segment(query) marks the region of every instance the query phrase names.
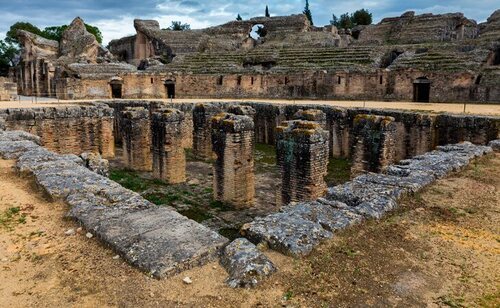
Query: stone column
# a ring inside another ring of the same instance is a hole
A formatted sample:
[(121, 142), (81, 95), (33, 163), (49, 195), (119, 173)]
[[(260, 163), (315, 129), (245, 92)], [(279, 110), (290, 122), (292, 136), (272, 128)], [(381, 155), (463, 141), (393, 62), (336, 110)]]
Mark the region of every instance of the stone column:
[(186, 161), (183, 143), (183, 138), (182, 129), (184, 118), (184, 113), (176, 109), (165, 108), (152, 113), (151, 125), (152, 139), (153, 169), (153, 178), (160, 179), (172, 184), (182, 183), (186, 181)]
[(122, 142), (123, 152), (123, 161), (126, 167), (132, 170), (141, 171), (152, 171), (151, 134), (149, 115), (149, 112), (145, 108), (139, 107), (129, 107), (121, 112)]
[(254, 124), (251, 117), (224, 113), (222, 113), (212, 118), (212, 141), (213, 149), (217, 156), (214, 166), (214, 198), (219, 201), (227, 203), (237, 208), (247, 208), (252, 206), (254, 202), (255, 190), (254, 159)]
[(352, 161), (351, 176), (354, 177), (366, 171), (377, 172), (383, 171), (386, 167), (394, 162), (396, 150), (395, 139), (397, 126), (394, 117), (360, 114), (355, 117), (353, 126), (354, 142)]
[(197, 158), (202, 159), (211, 159), (215, 158), (215, 154), (212, 150), (212, 141), (211, 122), (211, 118), (221, 112), (220, 108), (214, 105), (210, 104), (205, 104), (201, 103), (196, 105), (193, 110), (193, 153)]
[(293, 117), (294, 120), (298, 120), (311, 121), (318, 123), (321, 127), (321, 128), (326, 129), (326, 115), (323, 111), (316, 109), (307, 109), (305, 110), (301, 109), (295, 113)]
[(277, 129), (277, 160), (282, 179), (280, 192), (278, 190), (277, 205), (285, 205), (291, 202), (314, 200), (322, 196), (326, 193), (327, 187), (324, 177), (326, 176), (329, 157), (329, 133), (321, 128), (320, 124), (309, 121), (296, 120), (284, 122)]

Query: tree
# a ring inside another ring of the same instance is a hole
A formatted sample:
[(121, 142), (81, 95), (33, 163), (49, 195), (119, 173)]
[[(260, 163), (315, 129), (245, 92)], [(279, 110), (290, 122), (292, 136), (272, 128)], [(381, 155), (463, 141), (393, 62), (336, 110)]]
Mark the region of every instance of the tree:
[(303, 13), (307, 18), (310, 22), (311, 25), (314, 25), (312, 17), (312, 14), (309, 7), (309, 2), (310, 1), (306, 0), (305, 7)]
[(190, 30), (190, 25), (188, 24), (182, 24), (182, 22), (180, 21), (172, 21), (172, 23), (171, 25), (167, 30), (177, 31), (181, 31)]
[(270, 15), (268, 5), (266, 5), (265, 13), (265, 17), (270, 17)]
[(43, 33), (42, 31), (42, 36), (48, 39), (54, 40), (56, 41), (60, 41), (63, 33), (68, 27), (67, 25), (62, 25), (64, 26), (52, 26), (44, 28)]
[(19, 52), (19, 50), (16, 46), (16, 45), (11, 43), (0, 40), (0, 76), (4, 76), (8, 75), (9, 69), (11, 67), (16, 65)]
[(361, 9), (354, 12), (351, 17), (351, 21), (353, 26), (360, 25), (370, 25), (372, 22), (372, 13), (365, 9)]
[(243, 20), (241, 16), (239, 15), (241, 14), (238, 14), (236, 20), (239, 21)]
[(353, 27), (351, 19), (351, 16), (348, 14), (350, 13), (341, 14), (338, 22), (338, 28), (343, 29), (350, 29)]
[(42, 35), (42, 30), (39, 29), (39, 28), (32, 24), (28, 22), (17, 22), (11, 26), (9, 30), (6, 34), (6, 39), (4, 40), (8, 43), (15, 44), (19, 44), (19, 42), (17, 36), (17, 30), (24, 30), (38, 35)]
[(336, 15), (334, 13), (332, 16), (332, 20), (330, 20), (330, 24), (336, 27), (340, 26), (339, 25), (339, 21)]

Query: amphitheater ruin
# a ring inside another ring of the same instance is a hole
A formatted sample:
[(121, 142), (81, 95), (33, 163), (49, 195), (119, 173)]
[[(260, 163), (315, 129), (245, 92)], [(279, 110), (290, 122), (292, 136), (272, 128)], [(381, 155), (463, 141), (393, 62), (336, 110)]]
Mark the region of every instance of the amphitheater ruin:
[[(64, 33), (62, 42), (49, 41), (23, 30), (18, 33), (24, 47), (22, 61), (14, 72), (15, 81), (0, 78), (0, 102), (23, 94), (81, 100), (48, 107), (0, 108), (0, 158), (15, 160), (18, 175), (31, 178), (50, 200), (63, 200), (68, 206), (67, 215), (133, 266), (157, 278), (165, 278), (218, 259), (228, 273), (227, 283), (232, 287), (252, 287), (279, 269), (261, 252), (262, 246), (292, 257), (308, 256), (322, 241), (333, 237), (336, 232), (371, 219), (379, 219), (398, 206), (401, 199), (417, 193), (437, 180), (462, 169), (475, 159), (500, 149), (500, 116), (441, 113), (410, 110), (385, 109), (294, 103), (273, 104), (257, 98), (360, 99), (427, 102), (498, 102), (500, 98), (500, 11), (494, 12), (486, 23), (479, 25), (460, 14), (416, 15), (412, 12), (349, 32), (330, 27), (312, 27), (303, 15), (234, 21), (217, 27), (179, 32), (162, 30), (156, 21), (135, 20), (136, 35), (111, 42), (108, 49), (101, 47), (87, 31), (78, 17)], [(172, 98), (252, 98), (245, 102), (174, 102)], [(255, 39), (247, 35), (255, 24), (265, 25), (267, 36)]]

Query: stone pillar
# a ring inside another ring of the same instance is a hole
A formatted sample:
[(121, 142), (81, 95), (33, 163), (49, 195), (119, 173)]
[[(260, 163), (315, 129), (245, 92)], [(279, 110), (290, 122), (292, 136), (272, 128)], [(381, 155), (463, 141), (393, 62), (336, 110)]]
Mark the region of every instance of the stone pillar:
[(251, 117), (224, 113), (222, 113), (212, 118), (212, 141), (213, 149), (217, 156), (214, 166), (214, 198), (219, 201), (227, 203), (237, 208), (247, 208), (252, 206), (254, 202), (255, 190), (254, 159), (254, 124)]
[(201, 103), (196, 105), (193, 110), (193, 153), (197, 158), (202, 159), (211, 159), (215, 158), (215, 154), (212, 150), (212, 141), (211, 122), (211, 118), (221, 112), (220, 108), (214, 105)]
[(315, 200), (326, 193), (327, 187), (324, 177), (326, 176), (329, 157), (329, 133), (321, 128), (320, 124), (309, 121), (296, 120), (284, 122), (277, 129), (277, 160), (282, 179), (280, 192), (278, 190), (277, 201), (277, 205), (285, 205), (291, 202)]
[(186, 181), (186, 161), (183, 143), (183, 138), (182, 129), (184, 118), (184, 113), (176, 109), (165, 108), (152, 113), (151, 125), (152, 139), (153, 169), (153, 178), (160, 179), (172, 184), (182, 183)]
[(323, 111), (316, 109), (305, 109), (307, 110), (300, 109), (294, 114), (293, 119), (296, 120), (312, 121), (317, 123), (324, 129), (326, 129), (326, 115)]
[(354, 142), (352, 161), (351, 176), (354, 177), (366, 171), (377, 172), (383, 171), (386, 167), (394, 162), (396, 151), (396, 144), (395, 139), (397, 126), (394, 117), (360, 114), (355, 117), (353, 126)]
[(149, 115), (149, 112), (145, 108), (139, 107), (129, 107), (121, 112), (122, 142), (123, 152), (123, 161), (126, 167), (132, 170), (141, 171), (152, 171), (151, 134)]

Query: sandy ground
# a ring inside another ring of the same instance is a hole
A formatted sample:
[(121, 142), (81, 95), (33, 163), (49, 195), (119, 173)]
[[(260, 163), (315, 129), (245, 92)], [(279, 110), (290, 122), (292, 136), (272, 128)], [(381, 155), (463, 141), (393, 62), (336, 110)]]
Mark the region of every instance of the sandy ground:
[[(339, 233), (335, 238), (319, 246), (311, 256), (298, 261), (272, 252), (266, 252), (279, 267), (280, 271), (254, 290), (234, 290), (223, 285), (227, 275), (217, 262), (161, 281), (150, 278), (114, 257), (114, 253), (96, 240), (86, 238), (84, 230), (68, 237), (65, 231), (79, 228), (74, 222), (64, 219), (66, 205), (56, 202), (49, 202), (33, 189), (32, 180), (17, 177), (12, 168), (13, 161), (0, 160), (0, 283), (0, 307), (50, 306), (75, 307), (119, 306), (124, 307), (255, 307), (298, 306), (307, 307), (400, 306), (460, 307), (465, 306), (500, 307), (500, 301), (500, 198), (500, 155), (483, 159), (460, 173), (439, 181), (420, 194), (403, 202), (403, 206), (380, 221), (370, 221)], [(186, 286), (181, 280), (188, 275), (194, 283)], [(8, 216), (13, 207), (21, 210)]]
[[(392, 109), (415, 110), (437, 112), (464, 113), (464, 103), (459, 103), (454, 104), (450, 103), (425, 103), (403, 102), (388, 102), (366, 101), (331, 101), (309, 100), (275, 100), (271, 99), (267, 100), (259, 99), (224, 99), (220, 100), (214, 99), (174, 99), (173, 102), (212, 102), (216, 101), (239, 102), (252, 101), (282, 104), (324, 104), (343, 107), (358, 107), (377, 108)], [(30, 97), (29, 100), (6, 102), (0, 102), (0, 109), (5, 108), (30, 108), (38, 106), (51, 106), (76, 104), (80, 102), (87, 102), (90, 100), (72, 101), (62, 101), (47, 99), (33, 103)], [(466, 113), (477, 114), (500, 115), (500, 101), (499, 104), (490, 103), (488, 104), (466, 104), (465, 109)]]

